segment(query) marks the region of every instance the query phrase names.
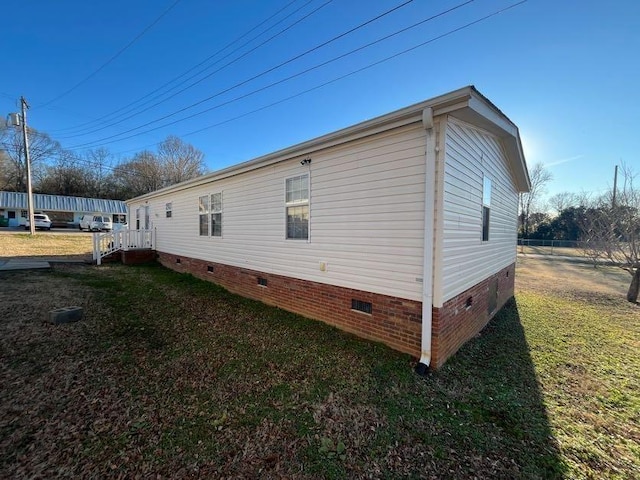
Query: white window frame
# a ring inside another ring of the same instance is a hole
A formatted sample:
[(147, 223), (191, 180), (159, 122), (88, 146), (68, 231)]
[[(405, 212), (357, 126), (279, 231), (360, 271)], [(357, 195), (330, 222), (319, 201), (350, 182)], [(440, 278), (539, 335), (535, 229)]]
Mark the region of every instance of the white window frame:
[(172, 218), (172, 202), (167, 202), (165, 205), (165, 217), (168, 218)]
[[(215, 237), (222, 238), (222, 229), (223, 207), (223, 195), (221, 191), (210, 195), (210, 236)], [(219, 226), (219, 230), (217, 233), (214, 229), (214, 215), (219, 215), (219, 221), (215, 224)], [(213, 199), (216, 197), (219, 197), (219, 201)]]
[[(198, 228), (199, 236), (206, 236), (216, 238), (222, 238), (223, 201), (223, 192), (222, 191), (209, 194), (198, 196)], [(214, 216), (219, 215), (219, 229), (214, 229)], [(202, 225), (203, 227), (202, 218), (203, 216), (206, 220), (206, 233), (203, 232)], [(206, 204), (202, 201), (206, 199)]]
[[(287, 177), (284, 182), (285, 204), (285, 240), (310, 242), (310, 188), (311, 184), (309, 172), (304, 174)], [(306, 209), (307, 226), (306, 231), (306, 236), (303, 237), (289, 236), (289, 213), (290, 209), (300, 209), (298, 208)], [(306, 188), (300, 188), (297, 190), (288, 188), (297, 180), (304, 180), (306, 183)], [(306, 189), (306, 198), (302, 195)], [(294, 194), (299, 193), (299, 195)]]
[[(198, 198), (198, 230), (199, 236), (209, 236), (209, 232), (210, 228), (209, 224), (210, 200), (210, 195), (208, 194), (206, 195), (200, 195)], [(206, 221), (206, 231), (207, 232), (203, 233), (203, 224), (202, 220), (203, 216)], [(206, 200), (206, 204), (203, 203), (203, 199)]]
[(483, 243), (489, 242), (490, 240), (491, 211), (491, 205), (492, 183), (491, 179), (488, 177), (483, 175), (482, 201), (481, 218), (481, 238)]

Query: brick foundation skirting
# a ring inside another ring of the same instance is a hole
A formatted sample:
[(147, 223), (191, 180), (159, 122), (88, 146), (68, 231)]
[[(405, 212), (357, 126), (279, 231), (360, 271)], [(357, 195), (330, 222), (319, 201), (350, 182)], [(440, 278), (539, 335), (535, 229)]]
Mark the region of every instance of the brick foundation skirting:
[[(421, 324), (421, 302), (409, 300), (362, 291), (272, 274), (159, 252), (159, 260), (162, 265), (180, 272), (188, 272), (199, 278), (214, 282), (235, 293), (314, 319), (319, 320), (367, 339), (380, 341), (397, 350), (417, 356), (420, 352)], [(372, 314), (351, 310), (352, 299), (372, 303)], [(266, 280), (266, 287), (258, 283), (258, 278)]]
[[(444, 303), (442, 308), (434, 308), (432, 322), (432, 367), (437, 369), (466, 342), (477, 335), (514, 294), (515, 264), (512, 264), (460, 294)], [(495, 307), (489, 312), (490, 298), (493, 285), (495, 293), (494, 300)]]
[[(189, 273), (197, 277), (220, 285), (230, 291), (331, 325), (364, 338), (381, 342), (396, 350), (419, 357), (421, 351), (422, 303), (417, 301), (261, 272), (162, 252), (158, 252), (158, 261), (163, 265), (178, 272)], [(465, 342), (477, 334), (513, 294), (514, 264), (447, 302), (440, 309), (433, 308), (432, 347), (432, 366), (437, 369)], [(487, 312), (491, 281), (497, 282), (497, 299), (495, 312)], [(352, 300), (371, 304), (371, 314), (352, 309)], [(471, 307), (466, 307), (465, 302), (472, 296)]]

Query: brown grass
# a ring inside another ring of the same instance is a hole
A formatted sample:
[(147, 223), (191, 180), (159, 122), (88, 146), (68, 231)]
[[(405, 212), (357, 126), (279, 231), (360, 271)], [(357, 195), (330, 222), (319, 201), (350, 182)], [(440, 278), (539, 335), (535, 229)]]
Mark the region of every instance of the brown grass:
[(610, 266), (602, 266), (594, 267), (591, 263), (571, 262), (551, 257), (539, 258), (533, 258), (525, 256), (519, 256), (517, 262), (516, 286), (541, 293), (554, 294), (572, 292), (595, 293), (614, 296), (622, 298), (626, 292), (631, 280), (630, 274), (621, 268)]
[(92, 236), (78, 233), (65, 235), (63, 234), (39, 233), (33, 236), (26, 234), (13, 234), (0, 234), (0, 257), (47, 257), (70, 256), (90, 256), (92, 251)]

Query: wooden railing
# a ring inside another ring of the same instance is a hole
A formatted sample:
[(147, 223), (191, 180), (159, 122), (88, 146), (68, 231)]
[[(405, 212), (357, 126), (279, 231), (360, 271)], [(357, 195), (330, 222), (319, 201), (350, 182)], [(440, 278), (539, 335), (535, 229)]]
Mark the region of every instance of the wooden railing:
[(102, 258), (121, 250), (125, 251), (137, 249), (155, 249), (155, 229), (151, 230), (134, 230), (125, 229), (116, 231), (103, 233), (93, 233), (93, 260), (100, 266)]

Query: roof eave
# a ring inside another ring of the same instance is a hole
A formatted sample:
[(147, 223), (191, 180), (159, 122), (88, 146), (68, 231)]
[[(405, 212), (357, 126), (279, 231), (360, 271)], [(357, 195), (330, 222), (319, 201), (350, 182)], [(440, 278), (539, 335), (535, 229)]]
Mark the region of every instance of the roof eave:
[(464, 111), (472, 113), (476, 121), (489, 126), (489, 130), (496, 132), (505, 140), (509, 156), (514, 159), (515, 177), (519, 191), (528, 190), (529, 181), (517, 127), (496, 107), (472, 86), (467, 86), (456, 90), (354, 125), (236, 165), (217, 171), (128, 200), (127, 203), (141, 202), (157, 196), (175, 192), (253, 170), (298, 157), (308, 156), (319, 150), (338, 145), (394, 128), (422, 121), (422, 111), (428, 107), (432, 108), (434, 116), (456, 112), (456, 116), (464, 117)]

